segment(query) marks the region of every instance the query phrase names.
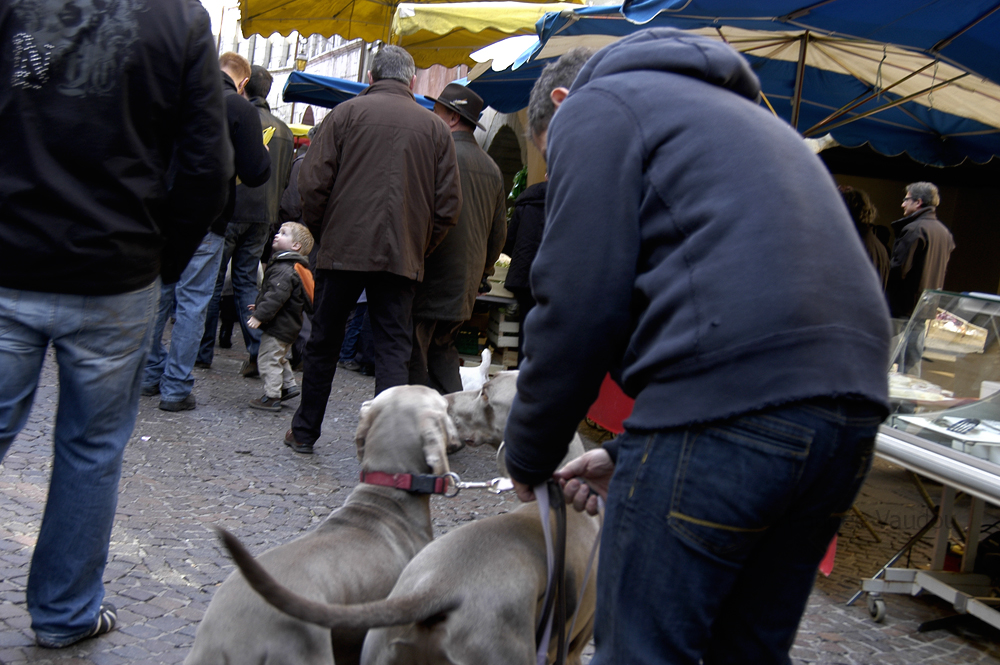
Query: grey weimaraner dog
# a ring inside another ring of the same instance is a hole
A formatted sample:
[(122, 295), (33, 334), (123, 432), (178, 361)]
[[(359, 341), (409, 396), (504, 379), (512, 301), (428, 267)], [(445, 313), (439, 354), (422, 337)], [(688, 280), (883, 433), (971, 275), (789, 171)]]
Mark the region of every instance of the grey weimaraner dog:
[[(342, 507), (334, 511), (318, 528), (289, 543), (274, 548), (261, 555), (259, 561), (279, 583), (313, 601), (327, 603), (362, 603), (387, 597), (405, 566), (433, 537), (428, 496), (384, 486), (361, 483), (351, 493)], [(218, 589), (197, 631), (195, 643), (184, 665), (260, 664), (264, 665), (358, 663), (365, 630), (348, 627), (331, 630), (291, 618), (267, 605), (237, 570)], [(388, 389), (362, 407), (355, 439), (363, 473), (443, 475), (448, 472), (446, 445), (455, 441), (455, 427), (448, 417), (446, 400), (428, 387), (402, 386)]]
[[(309, 601), (270, 578), (233, 537), (228, 536), (227, 545), (252, 586), (277, 607), (304, 621), (331, 627), (369, 627), (361, 662), (367, 665), (411, 664), (460, 665), (528, 665), (535, 662), (535, 625), (543, 603), (547, 579), (545, 544), (536, 504), (529, 504), (509, 513), (475, 521), (452, 531), (429, 544), (406, 567), (387, 600), (352, 606)], [(577, 663), (592, 634), (596, 595), (594, 570), (586, 584), (575, 625), (570, 628), (585, 575), (588, 557), (599, 530), (599, 520), (569, 509), (567, 516), (566, 584), (570, 617), (567, 621), (568, 663)], [(490, 444), (501, 429), (513, 396), (516, 373), (501, 373), (473, 395), (453, 394), (451, 414), (469, 441)], [(583, 453), (583, 445), (576, 437), (570, 447), (570, 458)], [(487, 406), (490, 413), (472, 413)], [(551, 662), (555, 650), (554, 641), (549, 653)]]

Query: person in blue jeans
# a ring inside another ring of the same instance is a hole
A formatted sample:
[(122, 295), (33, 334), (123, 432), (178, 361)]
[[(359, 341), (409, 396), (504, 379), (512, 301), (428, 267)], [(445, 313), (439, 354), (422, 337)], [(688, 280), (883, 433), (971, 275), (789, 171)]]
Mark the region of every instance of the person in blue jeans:
[(889, 318), (881, 287), (830, 174), (792, 128), (757, 104), (760, 83), (743, 57), (723, 43), (673, 29), (641, 30), (595, 53), (573, 50), (543, 72), (531, 94), (528, 115), (531, 137), (547, 157), (546, 227), (530, 274), (536, 304), (524, 321), (524, 356), (505, 433), (507, 467), (521, 500), (533, 500), (537, 487), (551, 477), (607, 373), (636, 401), (621, 437), (570, 462), (555, 475), (575, 508), (597, 512), (597, 494), (607, 498), (598, 572), (594, 664), (785, 664), (820, 562), (870, 468), (877, 429), (888, 412)]
[[(240, 93), (250, 79), (251, 69), (249, 62), (237, 53), (226, 52), (219, 59), (219, 76), (222, 82), (230, 140), (234, 157), (235, 173), (229, 184), (229, 199), (226, 207), (212, 224), (191, 261), (176, 284), (164, 284), (160, 296), (161, 302), (141, 390), (144, 396), (160, 395), (159, 409), (172, 412), (195, 409), (196, 401), (192, 392), (194, 381), (192, 373), (205, 329), (205, 321), (219, 275), (227, 229), (235, 208), (234, 196), (237, 177), (248, 187), (258, 187), (266, 183), (270, 175), (270, 157), (264, 144), (260, 120), (256, 110)], [(169, 351), (163, 344), (162, 338), (167, 318), (174, 307), (176, 320), (172, 329)], [(235, 287), (236, 267), (234, 263), (233, 276)]]
[[(278, 221), (280, 200), (289, 180), (292, 161), (293, 135), (287, 125), (271, 113), (266, 98), (269, 93), (273, 79), (267, 69), (259, 65), (252, 65), (249, 79), (244, 87), (243, 94), (258, 113), (262, 127), (274, 129), (267, 146), (271, 160), (270, 177), (263, 186), (255, 187), (248, 183), (237, 185), (234, 212), (225, 233), (225, 240), (220, 267), (212, 299), (207, 310), (204, 333), (201, 340), (196, 366), (205, 368), (210, 367), (214, 357), (214, 344), (220, 316), (221, 295), (227, 272), (226, 267), (231, 260), (231, 284), (248, 357), (241, 368), (241, 374), (246, 377), (258, 377), (257, 358), (261, 337), (260, 331), (247, 327), (245, 314), (258, 297), (258, 272), (263, 253), (269, 253), (273, 224)], [(263, 260), (266, 265), (268, 256), (264, 256)]]
[(5, 136), (0, 164), (0, 460), (20, 443), (15, 439), (27, 421), (48, 350), (53, 348), (58, 369), (58, 403), (52, 442), (54, 455), (47, 499), (28, 574), (26, 598), (37, 645), (59, 649), (115, 629), (118, 611), (105, 598), (103, 578), (108, 558), (124, 452), (137, 418), (140, 385), (161, 283), (176, 282), (212, 221), (223, 209), (233, 165), (209, 16), (198, 3), (163, 0), (151, 4), (122, 3), (81, 10), (87, 30), (53, 28), (37, 16), (37, 9), (51, 9), (54, 3), (5, 3), (0, 13), (0, 71), (6, 72), (0, 100), (0, 131)]
[(338, 367), (354, 371), (361, 370), (362, 364), (358, 358), (362, 356), (361, 334), (365, 316), (367, 312), (367, 301), (366, 292), (363, 291), (357, 303), (348, 320), (338, 362)]

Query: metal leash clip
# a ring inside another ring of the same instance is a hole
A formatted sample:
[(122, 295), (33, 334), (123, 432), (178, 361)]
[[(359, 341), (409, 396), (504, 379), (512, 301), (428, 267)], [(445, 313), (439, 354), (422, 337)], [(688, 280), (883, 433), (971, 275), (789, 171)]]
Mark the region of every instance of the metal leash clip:
[(495, 494), (499, 494), (513, 489), (513, 484), (510, 478), (499, 477), (486, 481), (462, 481), (457, 473), (450, 472), (444, 475), (449, 479), (449, 486), (454, 488), (454, 492), (447, 492), (443, 495), (450, 498), (455, 496), (463, 489), (485, 489), (490, 492)]

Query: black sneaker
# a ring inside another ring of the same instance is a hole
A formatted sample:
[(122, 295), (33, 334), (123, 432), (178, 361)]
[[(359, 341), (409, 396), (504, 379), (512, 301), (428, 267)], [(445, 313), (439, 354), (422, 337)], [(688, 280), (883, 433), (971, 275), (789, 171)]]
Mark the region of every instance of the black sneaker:
[(282, 388), (280, 400), (283, 401), (293, 398), (300, 395), (301, 391), (298, 386), (294, 386), (290, 388)]
[(196, 402), (193, 394), (190, 393), (180, 401), (169, 401), (161, 400), (159, 404), (159, 409), (170, 412), (175, 412), (188, 410), (192, 410), (196, 408)]
[(241, 376), (248, 378), (252, 378), (259, 377), (259, 373), (256, 358), (248, 358), (242, 365), (240, 371)]
[(313, 444), (300, 444), (295, 439), (292, 430), (289, 428), (284, 437), (284, 443), (297, 453), (308, 454), (313, 454)]
[(97, 620), (93, 628), (89, 632), (82, 635), (64, 640), (57, 640), (36, 636), (36, 643), (39, 647), (52, 649), (59, 648), (64, 648), (83, 640), (93, 638), (111, 632), (117, 625), (118, 618), (115, 606), (110, 603), (102, 603)]
[(195, 368), (206, 369), (210, 369), (211, 367), (211, 363), (209, 363), (201, 361), (197, 361), (193, 364)]
[(281, 410), (281, 398), (272, 398), (265, 395), (257, 399), (249, 401), (249, 406), (253, 408), (263, 410), (275, 412)]
[(341, 368), (351, 371), (359, 371), (362, 367), (361, 363), (354, 360), (349, 360), (347, 361), (338, 361), (337, 365)]
[(148, 386), (143, 386), (140, 391), (141, 396), (154, 396), (160, 394), (160, 389), (159, 384), (155, 384)]

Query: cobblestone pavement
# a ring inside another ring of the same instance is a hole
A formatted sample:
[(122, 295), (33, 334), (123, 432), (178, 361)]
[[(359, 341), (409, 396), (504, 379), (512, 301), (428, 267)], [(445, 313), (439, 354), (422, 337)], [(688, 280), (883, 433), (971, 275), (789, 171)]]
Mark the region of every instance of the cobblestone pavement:
[[(157, 398), (142, 398), (138, 421), (125, 456), (117, 517), (105, 579), (108, 599), (119, 608), (120, 629), (57, 652), (35, 648), (23, 597), (27, 571), (45, 499), (51, 466), (51, 441), (57, 378), (51, 356), (45, 366), (30, 421), (11, 448), (0, 470), (0, 663), (44, 663), (114, 665), (121, 663), (180, 663), (187, 654), (197, 626), (215, 590), (233, 568), (211, 528), (218, 525), (235, 532), (254, 553), (284, 542), (315, 526), (340, 504), (356, 482), (358, 468), (353, 441), (359, 405), (373, 394), (373, 379), (351, 372), (338, 370), (322, 435), (313, 456), (296, 455), (280, 442), (298, 401), (293, 399), (279, 415), (251, 410), (246, 403), (262, 394), (262, 382), (237, 376), (244, 352), (236, 347), (218, 351), (211, 370), (195, 370), (197, 409), (172, 414), (157, 410)], [(884, 624), (873, 623), (862, 600), (848, 608), (844, 603), (858, 588), (858, 578), (873, 574), (928, 516), (905, 471), (879, 462), (858, 503), (883, 540), (879, 545), (853, 515), (842, 528), (836, 568), (830, 578), (819, 577), (792, 653), (794, 664), (850, 664), (913, 663), (946, 664), (991, 663), (1000, 660), (1000, 634), (975, 621), (957, 629), (917, 633), (918, 623), (950, 614), (944, 603), (927, 597), (887, 596), (888, 615)], [(505, 512), (517, 506), (516, 498), (466, 490), (457, 499), (432, 498), (432, 514), (436, 535), (479, 517)], [(490, 479), (496, 472), (490, 449), (465, 449), (451, 458), (452, 469), (467, 479)], [(926, 562), (929, 546), (916, 550), (914, 563)]]

